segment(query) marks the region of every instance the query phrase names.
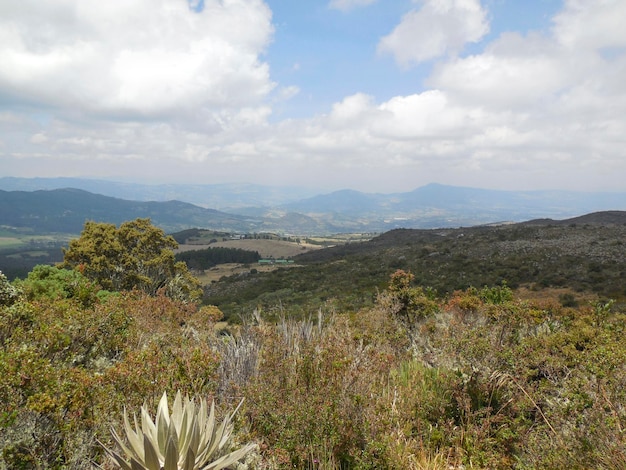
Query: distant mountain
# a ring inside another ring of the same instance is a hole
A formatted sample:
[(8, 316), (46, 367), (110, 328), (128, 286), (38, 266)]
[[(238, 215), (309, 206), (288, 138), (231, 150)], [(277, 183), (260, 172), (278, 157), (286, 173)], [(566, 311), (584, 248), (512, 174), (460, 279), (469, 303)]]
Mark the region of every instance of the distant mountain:
[(38, 232), (80, 233), (86, 220), (91, 220), (118, 224), (122, 222), (140, 217), (150, 217), (154, 224), (171, 231), (192, 227), (207, 227), (232, 231), (246, 231), (261, 225), (262, 221), (203, 208), (179, 201), (153, 202), (131, 201), (99, 195), (76, 189), (59, 189), (55, 190), (26, 192), (22, 191), (0, 191), (0, 225), (32, 229)]
[[(151, 217), (156, 223), (174, 230), (191, 227), (240, 232), (267, 231), (307, 235), (347, 232), (384, 232), (397, 228), (449, 228), (544, 219), (560, 220), (600, 211), (626, 210), (626, 193), (616, 193), (560, 191), (503, 191), (430, 184), (405, 193), (379, 194), (361, 192), (347, 189), (325, 194), (298, 196), (299, 192), (291, 188), (274, 188), (252, 185), (140, 185), (93, 180), (58, 178), (46, 179), (0, 178), (0, 189), (15, 186), (31, 188), (76, 184), (81, 190), (88, 186), (90, 196), (78, 197), (85, 203), (79, 211), (74, 205), (57, 222), (62, 225), (74, 216), (79, 220), (83, 218), (106, 217), (113, 222), (139, 217)], [(127, 201), (117, 205), (134, 208), (111, 212), (111, 203), (95, 198), (94, 192), (101, 192), (103, 196)], [(71, 197), (58, 201), (51, 196), (47, 202), (45, 196), (40, 204), (47, 208), (54, 200), (61, 204), (69, 204)], [(42, 214), (43, 219), (32, 220), (28, 223), (51, 224), (50, 217)], [(22, 213), (37, 213), (39, 207), (31, 206)], [(175, 209), (174, 204), (186, 204), (190, 205)], [(60, 206), (55, 202), (50, 210), (57, 210)]]
[(279, 186), (268, 186), (253, 184), (163, 184), (152, 185), (118, 182), (94, 179), (59, 177), (61, 178), (31, 178), (1, 177), (0, 182), (0, 190), (11, 191), (30, 191), (72, 188), (85, 190), (92, 193), (129, 200), (144, 201), (165, 201), (176, 200), (183, 201), (203, 207), (216, 209), (228, 212), (233, 209), (249, 207), (270, 207), (295, 201), (315, 195), (315, 191), (301, 187)]
[(384, 195), (363, 193), (358, 191), (345, 189), (328, 194), (320, 195), (294, 202), (282, 205), (281, 208), (302, 213), (315, 214), (335, 213), (346, 214), (356, 217), (360, 217), (365, 215), (378, 214), (384, 209), (385, 203), (390, 197)]
[(407, 193), (383, 194), (370, 194), (353, 191), (340, 191), (283, 205), (283, 209), (318, 217), (322, 214), (340, 215), (350, 220), (367, 219), (369, 227), (384, 231), (396, 228), (424, 228), (468, 226), (507, 221), (516, 222), (539, 218), (561, 219), (595, 211), (626, 209), (626, 193), (590, 193), (567, 191), (509, 191), (480, 189), (430, 184)]

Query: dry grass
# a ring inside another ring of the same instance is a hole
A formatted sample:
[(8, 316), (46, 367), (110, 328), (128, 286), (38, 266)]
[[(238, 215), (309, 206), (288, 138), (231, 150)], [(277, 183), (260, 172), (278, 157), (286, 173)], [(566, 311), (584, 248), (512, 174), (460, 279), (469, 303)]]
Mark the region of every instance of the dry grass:
[(554, 287), (543, 287), (539, 288), (535, 286), (521, 286), (515, 290), (515, 296), (521, 300), (540, 302), (554, 301), (565, 295), (571, 295), (581, 304), (588, 304), (598, 299), (598, 295), (588, 292), (578, 292), (573, 289), (566, 287), (562, 288)]

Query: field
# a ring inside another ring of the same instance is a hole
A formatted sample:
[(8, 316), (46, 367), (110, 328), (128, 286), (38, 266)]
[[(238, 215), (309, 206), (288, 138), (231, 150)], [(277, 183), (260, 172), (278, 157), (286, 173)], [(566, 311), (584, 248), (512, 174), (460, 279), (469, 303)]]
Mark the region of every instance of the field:
[(290, 258), (297, 255), (322, 248), (321, 246), (307, 243), (298, 243), (293, 241), (258, 239), (238, 239), (236, 240), (226, 240), (204, 245), (192, 244), (185, 244), (179, 245), (178, 251), (198, 250), (213, 247), (220, 247), (241, 249), (258, 252), (262, 258), (270, 258), (283, 259)]
[(2, 236), (1, 238), (0, 236), (0, 250), (5, 249), (9, 249), (16, 248), (22, 246), (23, 243), (19, 238), (15, 237), (6, 237)]
[(0, 270), (10, 279), (17, 277), (23, 278), (36, 264), (52, 264), (63, 260), (61, 247), (67, 246), (68, 241), (76, 235), (63, 234), (37, 235), (11, 228), (5, 227), (0, 230)]
[[(300, 240), (292, 239), (287, 240), (279, 239), (240, 239), (224, 240), (208, 244), (200, 244), (196, 242), (192, 244), (181, 244), (177, 251), (186, 251), (220, 247), (240, 249), (258, 252), (262, 258), (289, 259), (300, 254), (312, 252), (328, 246), (334, 246), (357, 240), (363, 240), (362, 235), (339, 235), (341, 236)], [(226, 263), (214, 267), (196, 275), (204, 286), (218, 281), (224, 277), (246, 275), (253, 269), (260, 273), (265, 273), (278, 269), (279, 265), (242, 264)], [(297, 267), (297, 265), (280, 265), (282, 267)]]

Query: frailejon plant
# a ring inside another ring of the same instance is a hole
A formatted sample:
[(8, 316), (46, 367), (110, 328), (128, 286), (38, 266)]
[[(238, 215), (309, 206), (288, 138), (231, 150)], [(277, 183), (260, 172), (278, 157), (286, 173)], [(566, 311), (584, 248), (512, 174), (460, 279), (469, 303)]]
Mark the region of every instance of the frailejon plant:
[(124, 428), (126, 439), (122, 439), (113, 427), (111, 431), (115, 441), (122, 451), (117, 453), (103, 445), (106, 452), (118, 467), (124, 470), (218, 470), (226, 468), (245, 457), (255, 446), (250, 444), (229, 453), (225, 453), (234, 426), (232, 418), (243, 401), (231, 415), (227, 415), (219, 426), (216, 422), (214, 402), (211, 403), (210, 412), (207, 412), (207, 403), (201, 399), (199, 407), (187, 396), (183, 399), (179, 391), (174, 400), (171, 416), (168, 410), (167, 393), (163, 394), (158, 406), (154, 422), (145, 405), (141, 407), (141, 427), (135, 414), (133, 428), (124, 409)]

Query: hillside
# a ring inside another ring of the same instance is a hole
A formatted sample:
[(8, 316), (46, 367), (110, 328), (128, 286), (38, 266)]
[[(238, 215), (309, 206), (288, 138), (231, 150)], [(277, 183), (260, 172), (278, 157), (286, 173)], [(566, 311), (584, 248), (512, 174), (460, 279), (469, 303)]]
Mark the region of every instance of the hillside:
[(30, 228), (37, 232), (49, 232), (80, 233), (86, 220), (91, 220), (118, 224), (122, 222), (139, 218), (151, 218), (155, 224), (166, 230), (171, 230), (199, 226), (245, 230), (251, 225), (244, 217), (231, 215), (214, 210), (202, 208), (178, 201), (158, 202), (148, 202), (130, 201), (99, 195), (76, 189), (58, 189), (58, 190), (26, 192), (22, 191), (0, 191), (0, 224), (5, 225)]
[(176, 200), (229, 213), (225, 221), (213, 214), (208, 220), (216, 219), (217, 226), (206, 226), (207, 217), (202, 215), (182, 223), (177, 219), (169, 223), (176, 228), (197, 226), (215, 229), (226, 228), (230, 231), (273, 231), (301, 235), (312, 235), (354, 232), (384, 232), (398, 228), (452, 228), (485, 224), (545, 219), (565, 219), (593, 212), (615, 210), (626, 210), (626, 193), (559, 191), (508, 191), (430, 184), (408, 192), (386, 194), (368, 193), (347, 189), (324, 194), (313, 194), (312, 190), (304, 188), (270, 187), (246, 184), (232, 185), (147, 185), (66, 178), (36, 179), (0, 178), (0, 189), (30, 191), (37, 189), (59, 189), (70, 187), (121, 199), (138, 201), (151, 205), (151, 210), (157, 212), (161, 210), (155, 203)]
[(344, 223), (363, 224), (371, 231), (383, 232), (397, 228), (432, 228), (469, 226), (507, 221), (516, 222), (539, 218), (564, 218), (590, 212), (612, 209), (626, 209), (626, 193), (587, 193), (568, 191), (503, 191), (430, 184), (405, 193), (383, 194), (370, 194), (344, 190), (283, 205), (283, 209), (318, 217), (323, 213), (327, 221), (331, 217)]
[(204, 208), (180, 201), (132, 201), (100, 195), (77, 189), (67, 189), (27, 191), (0, 191), (0, 225), (13, 227), (30, 229), (35, 233), (80, 233), (86, 220), (91, 220), (118, 224), (122, 222), (139, 218), (150, 218), (154, 224), (169, 232), (195, 227), (243, 233), (259, 231), (275, 230), (280, 231), (287, 227), (297, 233), (325, 233), (335, 229), (306, 216), (289, 214), (273, 219), (236, 215)]
[(74, 188), (111, 197), (129, 200), (146, 201), (160, 201), (179, 200), (203, 207), (211, 208), (228, 212), (232, 209), (253, 206), (274, 206), (295, 201), (315, 195), (313, 190), (301, 187), (279, 186), (268, 186), (253, 184), (145, 184), (93, 179), (62, 177), (56, 178), (32, 178), (0, 177), (0, 189), (8, 191), (30, 191)]
[[(185, 422), (216, 421), (234, 432), (234, 449), (251, 443), (244, 467), (253, 470), (355, 470), (396, 469), (401, 470), (622, 469), (626, 460), (626, 409), (626, 344), (624, 340), (624, 305), (589, 297), (575, 305), (577, 298), (560, 298), (557, 293), (538, 299), (522, 298), (505, 286), (468, 289), (443, 298), (411, 283), (410, 273), (396, 272), (378, 292), (370, 290), (371, 308), (338, 308), (338, 301), (329, 301), (300, 321), (289, 318), (287, 305), (247, 311), (242, 326), (219, 327), (220, 311), (212, 306), (200, 307), (159, 294), (153, 297), (139, 290), (105, 293), (78, 271), (36, 270), (25, 281), (12, 285), (0, 277), (0, 416), (0, 469), (73, 469), (114, 468), (102, 446), (127, 454), (117, 436), (125, 436), (138, 448), (132, 415), (138, 411), (151, 420), (165, 391), (170, 399), (177, 391), (212, 404)], [(177, 432), (160, 432), (169, 416), (158, 412), (150, 439), (158, 449), (157, 435), (168, 436), (170, 449), (186, 445)], [(231, 428), (222, 416), (239, 410)], [(149, 452), (135, 453), (131, 468), (148, 468), (134, 463)], [(208, 431), (201, 427), (192, 438)]]
[(431, 287), (443, 294), (471, 286), (496, 285), (505, 280), (512, 287), (524, 286), (536, 290), (544, 288), (568, 288), (572, 291), (619, 299), (626, 297), (623, 280), (626, 276), (626, 212), (595, 213), (575, 219), (456, 229), (438, 229), (428, 230), (406, 229), (393, 230), (364, 243), (349, 244), (302, 254), (294, 259), (302, 268), (236, 276), (206, 287), (206, 301), (218, 305), (229, 313), (235, 313), (261, 305), (269, 307), (279, 302), (288, 310), (292, 308), (302, 313), (312, 310), (328, 301), (339, 301), (343, 308), (356, 308), (371, 304), (373, 291), (385, 285), (391, 273), (399, 269), (413, 272), (417, 284)]

